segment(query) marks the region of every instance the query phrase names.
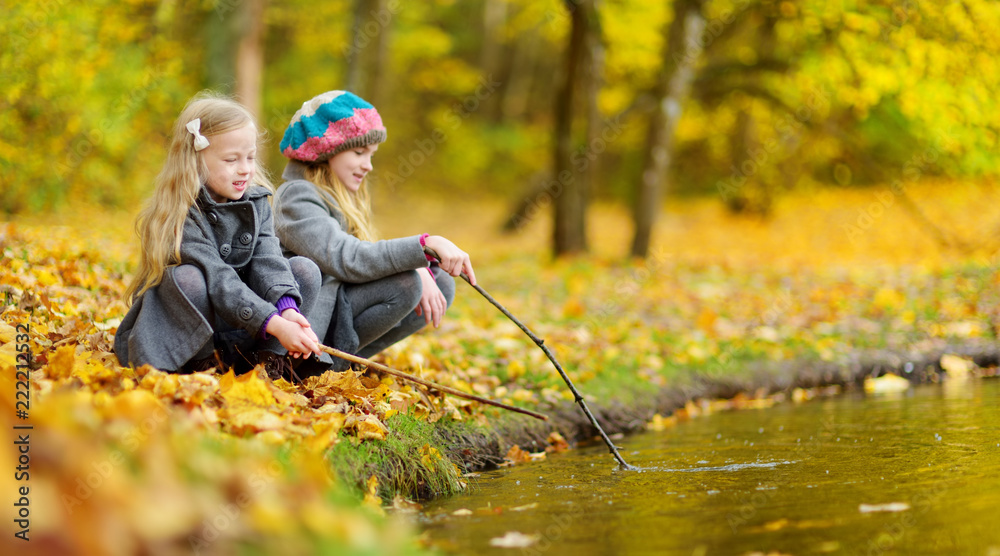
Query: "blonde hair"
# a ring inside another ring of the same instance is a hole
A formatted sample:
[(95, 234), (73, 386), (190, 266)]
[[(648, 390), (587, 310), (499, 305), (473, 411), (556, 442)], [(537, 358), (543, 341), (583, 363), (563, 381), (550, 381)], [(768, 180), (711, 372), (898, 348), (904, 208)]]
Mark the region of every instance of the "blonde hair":
[[(201, 154), (194, 149), (193, 136), (184, 126), (195, 118), (201, 119), (201, 133), (211, 141), (211, 137), (241, 128), (249, 124), (257, 127), (253, 115), (243, 106), (231, 98), (207, 92), (198, 95), (189, 101), (175, 123), (168, 153), (163, 167), (156, 179), (154, 192), (136, 219), (135, 230), (140, 242), (140, 257), (138, 269), (125, 293), (126, 301), (129, 305), (147, 290), (158, 285), (167, 267), (180, 263), (180, 249), (184, 224), (189, 210), (195, 203), (201, 189), (208, 178), (208, 171)], [(257, 156), (255, 163), (254, 183), (273, 191), (273, 187)], [(258, 143), (264, 139), (258, 130)]]
[(314, 184), (321, 190), (333, 197), (337, 205), (330, 204), (328, 200), (324, 199), (333, 210), (338, 211), (344, 216), (347, 222), (347, 232), (352, 235), (364, 241), (378, 241), (378, 235), (374, 225), (366, 178), (356, 192), (351, 192), (331, 170), (327, 161), (316, 164), (310, 164), (306, 169), (305, 173), (306, 179)]

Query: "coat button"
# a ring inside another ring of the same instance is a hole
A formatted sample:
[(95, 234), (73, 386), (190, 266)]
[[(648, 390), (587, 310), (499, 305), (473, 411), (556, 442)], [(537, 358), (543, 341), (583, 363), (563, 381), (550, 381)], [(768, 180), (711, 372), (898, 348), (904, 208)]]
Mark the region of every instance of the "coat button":
[(225, 258), (229, 256), (231, 252), (232, 248), (231, 248), (230, 244), (223, 244), (220, 248), (220, 253), (223, 258)]
[(239, 314), (240, 317), (245, 320), (249, 320), (252, 317), (253, 313), (252, 309), (248, 307), (244, 307), (240, 309)]
[(217, 224), (219, 219), (218, 215), (214, 212), (207, 212), (207, 217), (212, 224)]
[(245, 245), (249, 245), (254, 237), (249, 232), (245, 232), (239, 238), (241, 243)]

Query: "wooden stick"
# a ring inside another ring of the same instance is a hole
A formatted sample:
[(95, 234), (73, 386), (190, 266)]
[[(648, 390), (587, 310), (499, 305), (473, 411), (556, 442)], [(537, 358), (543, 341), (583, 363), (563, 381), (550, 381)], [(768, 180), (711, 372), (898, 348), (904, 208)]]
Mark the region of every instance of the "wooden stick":
[(377, 369), (388, 374), (459, 397), (523, 414), (542, 420), (549, 420), (546, 415), (526, 409), (513, 406), (465, 392), (429, 381), (358, 356), (320, 344), (320, 349), (325, 352), (336, 357)]
[[(472, 283), (468, 276), (465, 272), (461, 272), (460, 276), (490, 303), (499, 310), (521, 330), (544, 352), (572, 393), (576, 402), (596, 429), (608, 447), (610, 452), (623, 469), (630, 470), (638, 469), (624, 460), (587, 405), (583, 397), (574, 385), (562, 367), (555, 358), (551, 351), (544, 344), (544, 340), (539, 338), (518, 319), (481, 287)], [(425, 246), (424, 251), (431, 256), (440, 261), (440, 257), (432, 248)]]

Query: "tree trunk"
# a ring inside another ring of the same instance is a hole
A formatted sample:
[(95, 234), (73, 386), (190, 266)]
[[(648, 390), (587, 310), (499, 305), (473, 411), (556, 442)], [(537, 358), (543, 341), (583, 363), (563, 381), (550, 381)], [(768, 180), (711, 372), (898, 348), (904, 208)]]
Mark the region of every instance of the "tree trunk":
[(235, 90), (236, 96), (245, 107), (260, 121), (262, 112), (261, 107), (261, 99), (264, 50), (263, 46), (264, 24), (264, 11), (266, 0), (245, 0), (242, 9), (242, 27), (237, 49), (236, 66), (236, 85)]
[(364, 63), (362, 55), (364, 48), (368, 42), (363, 35), (367, 9), (369, 4), (369, 0), (355, 0), (348, 43), (345, 52), (347, 64), (347, 73), (344, 80), (344, 89), (360, 96), (364, 95), (365, 91), (361, 90), (364, 72)]
[(504, 75), (504, 67), (506, 63), (504, 54), (505, 48), (501, 36), (502, 27), (507, 17), (507, 2), (503, 0), (486, 0), (483, 7), (482, 30), (479, 65), (483, 74), (487, 80), (500, 82), (500, 90), (482, 99), (481, 109), (493, 122), (498, 122), (502, 117), (501, 105), (502, 89), (506, 87), (508, 80)]
[(386, 69), (388, 65), (388, 47), (391, 22), (395, 14), (391, 12), (387, 0), (374, 0), (374, 17), (379, 26), (373, 51), (367, 91), (368, 95), (367, 100), (376, 107), (383, 106), (389, 96), (387, 89), (388, 82), (385, 78)]
[(747, 159), (747, 155), (754, 147), (754, 135), (752, 117), (748, 110), (740, 110), (737, 114), (737, 118), (734, 130), (730, 137), (730, 146), (733, 172), (737, 177), (736, 183), (729, 183), (727, 188), (720, 191), (724, 202), (729, 210), (736, 214), (753, 211), (750, 193), (750, 184), (756, 177), (752, 175), (747, 175), (741, 168), (742, 163)]
[(567, 0), (566, 4), (571, 16), (571, 27), (563, 82), (556, 96), (555, 113), (555, 141), (553, 173), (550, 191), (554, 198), (553, 252), (557, 256), (586, 251), (585, 217), (586, 203), (582, 180), (571, 171), (573, 106), (575, 98), (575, 84), (586, 53), (589, 16), (593, 13), (593, 4), (586, 0)]
[(517, 37), (513, 42), (510, 64), (506, 74), (507, 78), (505, 84), (498, 92), (501, 114), (500, 119), (505, 121), (516, 120), (523, 117), (528, 112), (531, 92), (539, 65), (540, 37), (537, 31), (530, 31)]
[(676, 128), (681, 115), (683, 104), (689, 96), (694, 74), (694, 67), (702, 51), (700, 36), (705, 26), (705, 20), (701, 13), (702, 0), (680, 0), (675, 3), (675, 15), (668, 27), (663, 56), (664, 69), (654, 88), (654, 96), (657, 102), (650, 119), (643, 169), (633, 214), (635, 233), (631, 249), (632, 256), (644, 258), (648, 255), (652, 233), (659, 208), (663, 187), (670, 165)]
[[(730, 141), (731, 147), (732, 175), (737, 176), (723, 192), (723, 201), (732, 213), (766, 217), (770, 215), (773, 202), (775, 185), (772, 181), (777, 171), (765, 167), (776, 164), (775, 157), (769, 156), (762, 158), (759, 153), (763, 152), (760, 142), (757, 122), (751, 113), (751, 108), (754, 101), (752, 98), (745, 109), (739, 109), (735, 126)], [(756, 36), (753, 41), (760, 60), (775, 60), (774, 52), (776, 43), (774, 29), (777, 20), (772, 17), (765, 17), (758, 27)], [(762, 81), (762, 72), (749, 72), (743, 79), (744, 83), (756, 89), (765, 89), (766, 85)]]
[(605, 152), (607, 146), (602, 137), (603, 128), (601, 114), (598, 102), (598, 96), (603, 85), (604, 73), (604, 45), (597, 15), (599, 0), (593, 0), (593, 11), (587, 19), (588, 27), (587, 40), (586, 93), (586, 143), (584, 147), (585, 166), (579, 169), (582, 202), (585, 210), (595, 189), (600, 166), (601, 154)]

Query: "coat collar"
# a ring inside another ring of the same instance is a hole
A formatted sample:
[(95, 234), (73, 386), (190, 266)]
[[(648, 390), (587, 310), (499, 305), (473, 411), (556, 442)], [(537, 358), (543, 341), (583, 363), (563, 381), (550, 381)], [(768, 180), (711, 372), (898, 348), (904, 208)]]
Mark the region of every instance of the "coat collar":
[(287, 181), (302, 180), (306, 179), (305, 174), (307, 167), (305, 164), (296, 160), (290, 160), (286, 166), (281, 176), (283, 180)]
[(236, 203), (246, 201), (252, 201), (263, 197), (267, 197), (272, 194), (267, 188), (255, 185), (248, 188), (243, 197), (237, 201), (228, 201), (224, 203), (219, 203), (214, 200), (209, 193), (207, 186), (203, 184), (200, 189), (197, 200), (197, 204), (204, 207), (221, 206), (231, 203)]

